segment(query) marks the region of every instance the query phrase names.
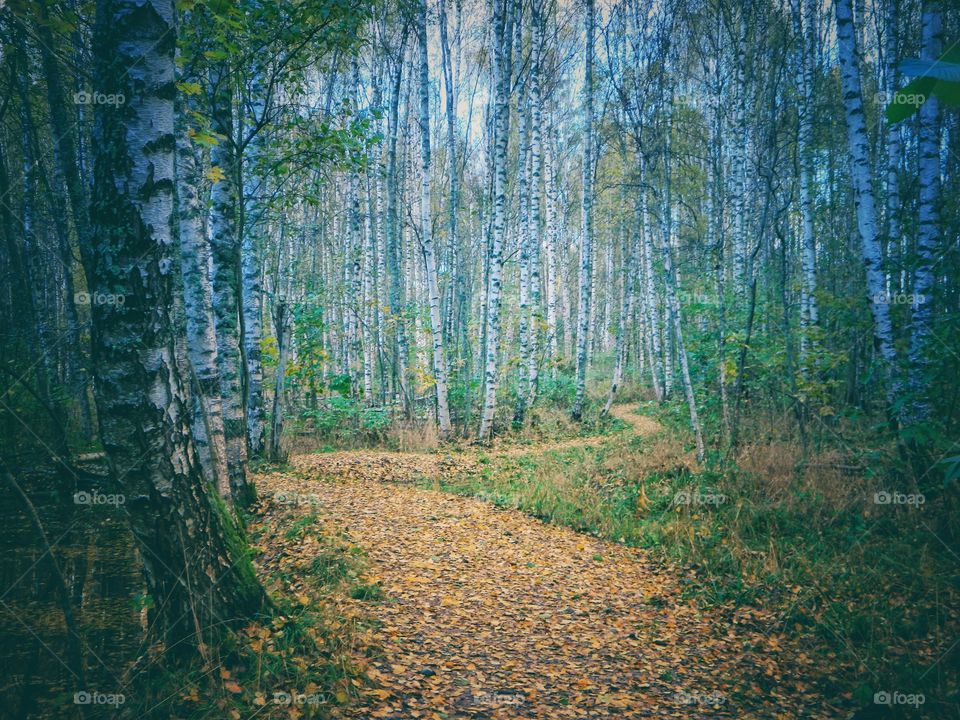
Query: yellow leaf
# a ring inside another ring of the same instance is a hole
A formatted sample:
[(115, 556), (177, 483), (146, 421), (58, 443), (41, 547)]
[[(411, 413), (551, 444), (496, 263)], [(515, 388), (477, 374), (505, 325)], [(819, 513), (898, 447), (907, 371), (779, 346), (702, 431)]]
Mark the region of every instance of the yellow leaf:
[(226, 176), (222, 169), (218, 166), (212, 166), (206, 171), (205, 175), (207, 179), (214, 183), (218, 183), (226, 178)]

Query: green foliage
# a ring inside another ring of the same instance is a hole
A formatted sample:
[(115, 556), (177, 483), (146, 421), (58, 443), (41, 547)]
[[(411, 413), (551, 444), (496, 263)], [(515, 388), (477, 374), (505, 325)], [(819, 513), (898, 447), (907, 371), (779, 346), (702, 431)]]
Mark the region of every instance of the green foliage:
[(350, 597), (357, 600), (372, 601), (377, 601), (383, 599), (383, 592), (380, 586), (376, 583), (370, 584), (363, 584), (353, 587), (350, 592)]
[[(901, 89), (897, 90), (886, 108), (886, 119), (892, 123), (900, 122), (919, 112), (920, 108), (932, 95), (949, 107), (960, 107), (960, 82), (925, 75), (916, 78)], [(960, 66), (960, 44), (953, 42), (934, 64), (939, 63), (956, 67)]]
[(383, 441), (392, 421), (389, 411), (385, 409), (366, 407), (355, 398), (336, 396), (331, 396), (325, 399), (323, 407), (302, 410), (299, 427), (312, 430), (319, 441), (336, 444), (351, 445)]

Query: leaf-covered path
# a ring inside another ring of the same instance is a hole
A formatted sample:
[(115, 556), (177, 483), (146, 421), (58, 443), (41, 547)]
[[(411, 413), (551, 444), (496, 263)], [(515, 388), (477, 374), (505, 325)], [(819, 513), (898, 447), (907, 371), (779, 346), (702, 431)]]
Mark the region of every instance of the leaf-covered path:
[[(514, 510), (501, 510), (480, 500), (376, 479), (389, 462), (333, 479), (321, 479), (323, 455), (297, 458), (294, 464), (301, 472), (271, 474), (258, 479), (262, 495), (308, 494), (313, 500), (292, 506), (295, 513), (316, 513), (366, 551), (370, 568), (363, 582), (380, 584), (382, 600), (354, 601), (377, 621), (372, 660), (365, 672), (373, 684), (345, 714), (357, 718), (428, 718), (829, 717), (804, 679), (810, 672), (809, 662), (790, 653), (790, 668), (781, 667), (784, 638), (769, 632), (769, 619), (756, 610), (722, 614), (703, 611), (692, 601), (681, 600), (681, 572), (658, 562), (646, 552), (546, 524)], [(398, 463), (411, 458), (397, 454)]]

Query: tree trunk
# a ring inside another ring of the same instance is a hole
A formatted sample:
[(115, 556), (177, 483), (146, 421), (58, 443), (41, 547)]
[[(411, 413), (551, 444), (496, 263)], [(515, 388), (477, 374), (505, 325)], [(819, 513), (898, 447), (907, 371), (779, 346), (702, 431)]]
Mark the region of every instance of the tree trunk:
[(239, 311), (240, 246), (238, 233), (237, 160), (234, 143), (233, 100), (230, 77), (219, 67), (211, 74), (212, 118), (214, 126), (224, 138), (211, 149), (211, 166), (218, 169), (210, 190), (210, 239), (212, 258), (212, 299), (217, 346), (217, 356), (229, 478), (234, 503), (244, 507), (252, 501), (254, 492), (246, 477), (247, 452), (246, 429), (242, 383), (242, 365)]
[(123, 295), (124, 303), (92, 305), (92, 350), (99, 424), (113, 483), (120, 494), (143, 560), (148, 591), (155, 602), (154, 614), (168, 650), (185, 651), (207, 642), (221, 624), (241, 621), (262, 609), (267, 601), (241, 545), (240, 532), (202, 475), (190, 437), (188, 406), (180, 369), (175, 362), (172, 288), (176, 262), (173, 233), (174, 165), (175, 11), (173, 1), (102, 0), (98, 7), (94, 46), (95, 86), (124, 94), (123, 113), (108, 105), (96, 106), (94, 137), (95, 177), (91, 207), (92, 237), (99, 239), (88, 257), (86, 272), (94, 288)]
[(889, 304), (885, 302), (881, 252), (875, 201), (870, 175), (871, 164), (862, 97), (860, 72), (851, 11), (851, 0), (836, 0), (835, 4), (841, 75), (848, 139), (851, 173), (856, 199), (857, 222), (861, 243), (861, 254), (865, 267), (868, 298), (873, 318), (875, 342), (878, 348), (886, 381), (887, 404), (891, 414), (899, 395), (900, 385), (895, 373), (896, 355), (889, 309)]
[(274, 302), (273, 311), (273, 323), (277, 341), (277, 349), (278, 357), (274, 380), (274, 392), (271, 417), (271, 430), (268, 445), (267, 457), (273, 462), (281, 462), (286, 459), (282, 449), (285, 372), (289, 353), (291, 330), (291, 321), (290, 310), (285, 296), (281, 294)]
[(176, 147), (176, 169), (179, 218), (179, 241), (186, 325), (188, 356), (195, 380), (202, 414), (203, 432), (195, 435), (195, 439), (204, 438), (207, 448), (198, 448), (208, 478), (226, 501), (231, 497), (220, 386), (215, 329), (213, 321), (212, 292), (208, 271), (210, 260), (210, 247), (206, 237), (198, 191), (201, 175), (185, 122), (181, 121), (177, 128)]
[(530, 97), (531, 127), (530, 222), (531, 235), (528, 239), (529, 247), (530, 319), (526, 409), (532, 407), (536, 398), (538, 387), (540, 355), (540, 334), (543, 321), (543, 311), (541, 297), (541, 253), (543, 230), (542, 226), (541, 205), (542, 110), (541, 106), (540, 65), (542, 34), (541, 8), (539, 0), (531, 2), (531, 36)]
[(407, 418), (411, 413), (406, 383), (406, 363), (407, 347), (403, 311), (400, 247), (400, 234), (398, 226), (398, 204), (397, 149), (400, 95), (407, 29), (404, 25), (396, 56), (391, 69), (388, 120), (386, 181), (386, 226), (387, 272), (389, 279), (389, 322), (392, 330), (394, 395), (403, 405)]
[(420, 238), (422, 245), (431, 326), (432, 352), (437, 418), (441, 437), (446, 438), (451, 434), (451, 424), (448, 403), (446, 364), (444, 346), (436, 250), (432, 230), (431, 207), (431, 179), (432, 175), (430, 137), (430, 118), (427, 13), (426, 0), (420, 0), (418, 16), (418, 32), (420, 41), (419, 88), (419, 112), (421, 159), (420, 193), (421, 197), (421, 229)]
[(803, 372), (807, 369), (806, 355), (811, 343), (811, 331), (818, 324), (818, 312), (816, 296), (816, 246), (814, 234), (813, 183), (813, 173), (811, 157), (814, 113), (813, 94), (813, 15), (815, 11), (813, 0), (798, 0), (802, 10), (798, 9), (795, 25), (801, 40), (801, 54), (798, 72), (798, 82), (802, 99), (799, 115), (797, 150), (800, 171), (799, 190), (803, 232), (802, 237), (802, 284), (800, 318), (801, 367)]
[(572, 415), (575, 422), (581, 419), (585, 399), (587, 358), (590, 328), (592, 277), (593, 225), (593, 175), (594, 171), (593, 124), (594, 105), (593, 90), (594, 29), (595, 21), (594, 0), (585, 0), (585, 36), (584, 115), (584, 143), (582, 173), (582, 233), (580, 255), (576, 379), (576, 391)]
[[(519, 302), (518, 331), (519, 351), (517, 397), (513, 420), (514, 424), (522, 424), (524, 417), (529, 385), (530, 286), (529, 215), (529, 205), (527, 162), (529, 153), (529, 114), (526, 101), (528, 88), (525, 82), (519, 91), (517, 112), (518, 126), (517, 177), (518, 218), (517, 225), (517, 242), (520, 255), (519, 270)], [(518, 21), (515, 26), (517, 30), (515, 40), (519, 52), (522, 35), (522, 23)]]
[[(934, 266), (939, 254), (940, 156), (940, 123), (938, 98), (932, 94), (920, 108), (919, 135), (919, 221), (916, 244), (917, 263), (914, 272), (911, 335), (908, 359), (909, 372), (907, 389), (911, 402), (908, 418), (909, 422), (920, 422), (929, 418), (929, 382), (930, 358), (929, 347), (933, 318), (933, 293), (935, 289)], [(921, 59), (935, 61), (940, 56), (942, 41), (941, 7), (939, 0), (926, 0), (923, 6)]]
[(257, 70), (251, 80), (247, 102), (250, 108), (249, 120), (253, 126), (250, 135), (245, 138), (246, 148), (237, 166), (242, 175), (239, 185), (243, 190), (241, 208), (243, 215), (238, 226), (241, 232), (240, 253), (241, 290), (240, 295), (242, 344), (244, 367), (244, 395), (248, 453), (252, 458), (261, 455), (264, 449), (265, 427), (262, 356), (263, 316), (262, 281), (259, 254), (262, 250), (262, 240), (268, 233), (266, 177), (261, 167), (266, 139), (263, 124), (269, 109), (261, 70)]
[(494, 109), (493, 190), (493, 210), (492, 233), (488, 261), (488, 277), (486, 297), (486, 331), (484, 357), (484, 394), (478, 438), (481, 442), (488, 440), (492, 432), (498, 383), (498, 358), (500, 334), (500, 314), (503, 256), (506, 228), (507, 179), (506, 174), (506, 160), (509, 126), (509, 89), (511, 58), (512, 18), (513, 4), (512, 0), (493, 0), (493, 60), (491, 74), (494, 85), (493, 100)]

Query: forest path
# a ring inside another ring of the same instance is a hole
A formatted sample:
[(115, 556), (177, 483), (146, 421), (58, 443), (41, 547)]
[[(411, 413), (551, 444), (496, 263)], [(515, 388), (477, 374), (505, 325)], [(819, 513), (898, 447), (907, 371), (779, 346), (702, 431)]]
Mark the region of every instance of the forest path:
[[(536, 444), (501, 444), (496, 442), (489, 447), (464, 444), (447, 453), (437, 452), (414, 452), (375, 450), (351, 450), (291, 456), (290, 462), (296, 471), (324, 477), (363, 479), (392, 482), (408, 482), (423, 478), (435, 477), (446, 473), (470, 471), (478, 465), (481, 453), (489, 458), (518, 456), (567, 450), (572, 448), (595, 447), (609, 441), (612, 435), (594, 435)], [(661, 431), (662, 427), (656, 420), (638, 413), (633, 404), (622, 403), (611, 406), (611, 414), (629, 426), (623, 431), (648, 437)]]
[[(367, 554), (368, 566), (361, 582), (378, 585), (383, 597), (341, 601), (347, 614), (372, 616), (376, 625), (358, 659), (371, 683), (354, 705), (337, 710), (341, 717), (407, 719), (487, 718), (796, 717), (796, 705), (786, 714), (781, 690), (761, 693), (752, 680), (773, 674), (776, 659), (744, 647), (765, 645), (758, 618), (749, 613), (734, 620), (701, 610), (691, 601), (681, 600), (681, 572), (654, 559), (649, 553), (542, 522), (518, 511), (499, 509), (479, 499), (426, 489), (410, 483), (382, 482), (381, 472), (394, 469), (403, 453), (361, 469), (363, 453), (351, 453), (353, 472), (340, 474), (323, 461), (334, 454), (296, 458), (297, 472), (259, 476), (260, 496), (287, 499), (287, 519), (315, 514), (326, 527), (345, 534)], [(616, 415), (642, 432), (654, 427), (623, 406)], [(343, 456), (333, 465), (344, 467)]]

